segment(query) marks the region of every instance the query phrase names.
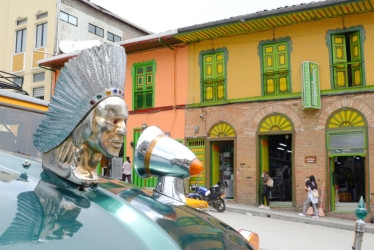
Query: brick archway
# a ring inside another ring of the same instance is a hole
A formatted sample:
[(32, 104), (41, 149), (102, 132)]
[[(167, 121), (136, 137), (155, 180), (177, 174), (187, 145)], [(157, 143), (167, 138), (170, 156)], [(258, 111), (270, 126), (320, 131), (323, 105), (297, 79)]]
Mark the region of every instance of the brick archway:
[(327, 121), (332, 114), (336, 111), (343, 108), (351, 108), (356, 110), (362, 113), (365, 117), (369, 126), (374, 126), (374, 114), (372, 110), (365, 104), (356, 100), (348, 99), (350, 100), (344, 99), (346, 100), (340, 100), (333, 103), (327, 106), (321, 113), (319, 117), (317, 125), (317, 129), (325, 129)]
[(282, 114), (289, 118), (292, 123), (293, 123), (294, 129), (295, 131), (299, 131), (303, 129), (303, 125), (298, 115), (291, 109), (286, 106), (280, 105), (271, 105), (257, 112), (252, 121), (249, 128), (249, 133), (253, 133), (253, 134), (257, 133), (257, 131), (258, 127), (263, 119), (267, 116), (271, 114), (276, 113)]

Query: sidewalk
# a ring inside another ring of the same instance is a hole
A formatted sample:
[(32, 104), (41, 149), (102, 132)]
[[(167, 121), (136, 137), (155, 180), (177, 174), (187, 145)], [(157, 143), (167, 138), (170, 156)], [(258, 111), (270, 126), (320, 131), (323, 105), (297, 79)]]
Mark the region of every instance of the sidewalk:
[[(347, 230), (354, 231), (355, 221), (342, 219), (331, 217), (321, 217), (318, 219), (313, 219), (309, 216), (303, 217), (299, 216), (298, 213), (294, 212), (283, 211), (271, 209), (261, 209), (257, 207), (248, 205), (238, 204), (226, 202), (226, 211), (244, 214), (250, 214), (254, 216), (270, 217), (276, 219), (308, 224), (318, 225), (327, 227), (343, 229)], [(126, 183), (119, 180), (115, 180), (108, 178), (102, 176), (99, 186), (115, 194), (116, 194), (123, 190), (130, 188), (137, 187), (131, 184)], [(366, 233), (374, 234), (374, 224), (366, 223)], [(143, 191), (152, 196), (153, 191), (144, 187)], [(209, 209), (214, 209), (210, 207)]]
[[(256, 207), (248, 205), (238, 204), (226, 202), (226, 211), (245, 214), (250, 214), (254, 216), (270, 217), (276, 219), (296, 222), (301, 223), (317, 225), (334, 228), (344, 229), (347, 230), (354, 231), (355, 221), (351, 220), (342, 219), (331, 217), (320, 217), (317, 219), (313, 219), (309, 216), (304, 217), (300, 216), (295, 212), (282, 211), (271, 209), (263, 209)], [(366, 223), (366, 233), (374, 234), (374, 224)]]

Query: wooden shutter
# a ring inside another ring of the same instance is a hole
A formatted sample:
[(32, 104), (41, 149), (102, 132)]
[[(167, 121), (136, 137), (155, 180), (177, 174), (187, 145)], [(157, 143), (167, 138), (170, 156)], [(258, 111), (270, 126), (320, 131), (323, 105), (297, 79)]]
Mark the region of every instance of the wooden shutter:
[(288, 60), (287, 43), (281, 43), (276, 45), (276, 56), (277, 60), (276, 61), (276, 65), (278, 73), (278, 85), (277, 83), (279, 93), (287, 93), (288, 91), (288, 66), (289, 68)]
[(333, 35), (332, 38), (333, 61), (333, 71), (334, 77), (335, 87), (339, 88), (347, 86), (348, 76), (347, 68), (346, 63), (347, 63), (346, 46), (345, 35)]
[(220, 100), (225, 98), (225, 61), (224, 52), (220, 52), (214, 54), (204, 55), (203, 58), (204, 65), (203, 66), (203, 89), (204, 101)]
[(361, 60), (360, 36), (359, 31), (353, 32), (355, 33), (350, 34), (350, 49), (352, 66), (351, 67), (352, 81), (352, 85), (354, 86), (358, 86), (362, 85), (362, 63), (361, 65), (362, 59)]
[(134, 96), (135, 100), (135, 109), (140, 109), (149, 108), (153, 107), (153, 98), (154, 78), (154, 69), (153, 65), (143, 65), (136, 67), (136, 83)]
[(289, 77), (288, 48), (286, 42), (276, 44), (272, 44), (263, 46), (263, 50), (264, 86), (265, 94), (287, 93), (289, 90)]
[(203, 81), (204, 101), (209, 101), (213, 100), (213, 90), (214, 70), (214, 55), (210, 54), (212, 55), (205, 55), (203, 56), (204, 66)]
[(217, 100), (221, 100), (224, 99), (225, 94), (224, 85), (225, 74), (224, 61), (224, 53), (222, 52), (215, 54), (215, 71), (216, 87), (216, 96), (215, 96)]
[(275, 56), (274, 45), (267, 45), (263, 47), (263, 55), (264, 66), (263, 64), (264, 72), (264, 89), (266, 94), (274, 94), (275, 92), (275, 77), (274, 73), (275, 69)]

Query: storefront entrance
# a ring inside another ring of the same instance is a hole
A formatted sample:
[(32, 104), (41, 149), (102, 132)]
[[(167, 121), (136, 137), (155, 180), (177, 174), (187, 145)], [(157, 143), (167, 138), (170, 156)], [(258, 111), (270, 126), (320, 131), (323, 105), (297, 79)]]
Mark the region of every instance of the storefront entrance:
[[(292, 134), (285, 134), (281, 135), (274, 135), (260, 136), (260, 144), (261, 173), (265, 170), (269, 171), (269, 175), (274, 181), (274, 185), (270, 192), (270, 197), (271, 205), (292, 205), (292, 161), (293, 157), (292, 146)], [(262, 182), (259, 190), (262, 192)]]
[(365, 118), (357, 111), (352, 109), (344, 108), (333, 113), (330, 117), (327, 124), (326, 137), (328, 158), (329, 180), (329, 211), (354, 211), (358, 206), (361, 195), (364, 199), (365, 203), (370, 204), (369, 197), (367, 197), (367, 157), (367, 130)]
[(357, 208), (359, 200), (361, 196), (366, 200), (365, 193), (365, 158), (360, 156), (336, 156), (331, 158), (332, 164), (332, 174), (331, 172), (332, 179), (333, 191), (334, 195), (332, 196), (336, 211), (343, 210), (351, 211)]
[(261, 175), (264, 170), (268, 171), (270, 176), (274, 181), (274, 185), (270, 192), (270, 206), (294, 206), (293, 191), (293, 177), (294, 173), (293, 154), (294, 131), (292, 122), (283, 114), (273, 113), (263, 119), (260, 124), (258, 129), (259, 143), (258, 147), (259, 157), (258, 186), (258, 204), (262, 190), (262, 180)]
[(234, 199), (234, 159), (233, 155), (234, 149), (234, 140), (226, 140), (224, 141), (211, 141), (210, 146), (210, 151), (211, 161), (210, 159), (211, 166), (210, 170), (211, 176), (211, 185), (217, 184), (217, 182), (221, 182), (225, 181), (228, 187), (225, 191), (227, 199)]

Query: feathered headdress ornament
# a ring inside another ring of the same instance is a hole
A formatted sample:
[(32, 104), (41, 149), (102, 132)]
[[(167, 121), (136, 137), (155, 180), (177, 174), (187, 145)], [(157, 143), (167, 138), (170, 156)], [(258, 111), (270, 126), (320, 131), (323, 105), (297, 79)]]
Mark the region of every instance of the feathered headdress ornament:
[(33, 142), (37, 149), (43, 153), (47, 152), (59, 145), (66, 139), (67, 139), (74, 129), (91, 110), (101, 101), (107, 97), (112, 96), (119, 96), (123, 98), (124, 92), (126, 65), (126, 56), (124, 48), (115, 44), (102, 44), (102, 45), (83, 50), (78, 56), (68, 61), (62, 69), (56, 84), (55, 93), (50, 104), (45, 118), (35, 132)]

